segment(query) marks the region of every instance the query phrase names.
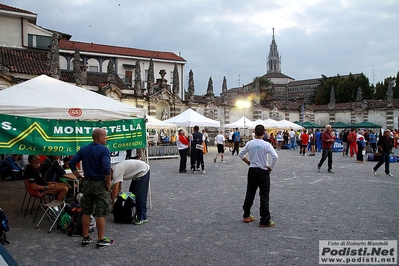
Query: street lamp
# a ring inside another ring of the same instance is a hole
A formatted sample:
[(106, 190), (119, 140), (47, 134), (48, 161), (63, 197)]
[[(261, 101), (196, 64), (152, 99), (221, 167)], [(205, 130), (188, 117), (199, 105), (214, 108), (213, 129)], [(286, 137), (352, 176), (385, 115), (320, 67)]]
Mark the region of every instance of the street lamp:
[(239, 100), (236, 102), (236, 106), (240, 109), (243, 109), (244, 115), (244, 128), (246, 128), (246, 121), (245, 114), (245, 110), (251, 106), (251, 103), (249, 101), (243, 100)]

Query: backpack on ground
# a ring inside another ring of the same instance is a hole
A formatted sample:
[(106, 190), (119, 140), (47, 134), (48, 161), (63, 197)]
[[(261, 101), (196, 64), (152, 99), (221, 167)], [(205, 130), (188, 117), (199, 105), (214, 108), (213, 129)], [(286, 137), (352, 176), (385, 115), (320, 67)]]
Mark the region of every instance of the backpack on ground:
[(9, 244), (9, 241), (6, 240), (6, 235), (5, 233), (9, 231), (8, 220), (8, 218), (4, 211), (0, 208), (0, 240), (1, 244)]
[[(83, 213), (81, 205), (83, 197), (83, 193), (78, 193), (75, 198), (75, 203), (66, 206), (63, 213), (60, 217), (60, 225), (63, 230), (70, 236), (82, 236), (83, 234), (82, 219)], [(95, 226), (96, 228), (96, 223), (95, 218), (91, 214), (90, 220), (89, 233), (93, 232)]]
[(65, 211), (63, 215), (61, 217), (61, 226), (64, 231), (69, 235), (67, 236), (79, 235), (79, 236), (83, 234), (82, 221), (82, 208), (73, 204), (74, 205), (67, 206), (65, 207)]
[(135, 196), (133, 193), (129, 192), (123, 192), (117, 199), (114, 204), (113, 210), (114, 220), (115, 223), (132, 223), (134, 218), (134, 211), (133, 209), (136, 205), (136, 201)]

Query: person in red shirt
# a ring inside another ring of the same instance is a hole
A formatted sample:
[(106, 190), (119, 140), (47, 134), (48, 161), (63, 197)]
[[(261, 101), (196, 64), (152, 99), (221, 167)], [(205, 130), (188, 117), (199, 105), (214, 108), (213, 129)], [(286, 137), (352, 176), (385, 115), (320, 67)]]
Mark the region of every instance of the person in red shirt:
[(347, 141), (349, 146), (350, 156), (351, 157), (358, 153), (356, 140), (357, 138), (357, 134), (354, 128), (352, 128), (350, 133), (348, 135)]
[(302, 142), (301, 146), (301, 150), (302, 156), (305, 156), (306, 154), (306, 152), (309, 140), (309, 135), (307, 134), (307, 130), (305, 129), (303, 129), (303, 132), (300, 137)]
[(325, 130), (323, 133), (321, 137), (322, 145), (322, 157), (319, 163), (318, 164), (318, 172), (320, 172), (321, 167), (326, 159), (328, 158), (328, 172), (333, 174), (335, 173), (332, 169), (332, 147), (335, 141), (335, 136), (336, 135), (332, 134), (332, 129), (331, 125), (327, 125), (325, 126)]
[(185, 134), (184, 130), (180, 129), (178, 132), (178, 136), (176, 140), (176, 144), (179, 152), (180, 158), (179, 173), (185, 173), (187, 172), (186, 168), (187, 160), (187, 154), (189, 151), (189, 141), (187, 136), (185, 136)]

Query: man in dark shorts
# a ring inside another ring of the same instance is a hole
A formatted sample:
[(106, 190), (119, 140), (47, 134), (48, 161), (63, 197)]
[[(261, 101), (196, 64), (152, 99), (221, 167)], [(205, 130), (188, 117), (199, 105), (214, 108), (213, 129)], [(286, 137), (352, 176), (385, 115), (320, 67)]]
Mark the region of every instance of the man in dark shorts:
[(93, 142), (79, 150), (77, 154), (69, 160), (69, 165), (74, 174), (77, 178), (82, 179), (75, 165), (81, 161), (82, 161), (84, 173), (83, 184), (83, 199), (82, 204), (83, 210), (82, 223), (83, 235), (82, 246), (86, 246), (93, 241), (89, 234), (90, 218), (91, 214), (95, 214), (97, 231), (98, 234), (97, 247), (104, 247), (114, 245), (115, 241), (105, 237), (105, 218), (110, 212), (110, 206), (111, 202), (110, 198), (111, 182), (111, 175), (110, 152), (108, 148), (105, 145), (107, 141), (107, 132), (101, 128), (94, 129), (92, 134)]

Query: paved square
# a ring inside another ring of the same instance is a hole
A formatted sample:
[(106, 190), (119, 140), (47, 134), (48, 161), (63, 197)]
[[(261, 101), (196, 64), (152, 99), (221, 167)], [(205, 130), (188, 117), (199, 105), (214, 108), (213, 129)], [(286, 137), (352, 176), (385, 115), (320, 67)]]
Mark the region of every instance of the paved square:
[[(271, 175), (270, 211), (276, 226), (272, 228), (259, 228), (259, 198), (257, 194), (252, 211), (257, 220), (251, 223), (242, 223), (242, 208), (246, 187), (246, 177), (248, 166), (237, 157), (226, 152), (224, 165), (219, 160), (214, 164), (215, 147), (210, 147), (210, 152), (205, 157), (206, 174), (178, 173), (179, 159), (150, 160), (152, 207), (148, 212), (149, 223), (141, 225), (114, 224), (112, 215), (107, 218), (106, 236), (116, 240), (115, 246), (97, 250), (94, 244), (83, 248), (80, 237), (69, 237), (58, 228), (47, 234), (49, 224), (46, 220), (36, 230), (32, 214), (24, 219), (20, 206), (25, 192), (23, 182), (1, 181), (0, 206), (8, 214), (10, 230), (6, 235), (11, 244), (5, 246), (20, 265), (122, 265), (127, 263), (131, 265), (318, 265), (319, 240), (398, 240), (399, 212), (399, 163), (390, 164), (393, 177), (385, 176), (383, 165), (375, 176), (371, 170), (377, 162), (356, 163), (356, 158), (342, 157), (341, 153), (333, 153), (333, 167), (335, 174), (327, 174), (327, 162), (322, 166), (321, 173), (316, 172), (321, 153), (312, 156), (300, 156), (299, 151), (279, 150), (279, 162)], [(127, 190), (130, 182), (123, 182), (123, 190)], [(96, 232), (91, 234), (96, 241)]]

